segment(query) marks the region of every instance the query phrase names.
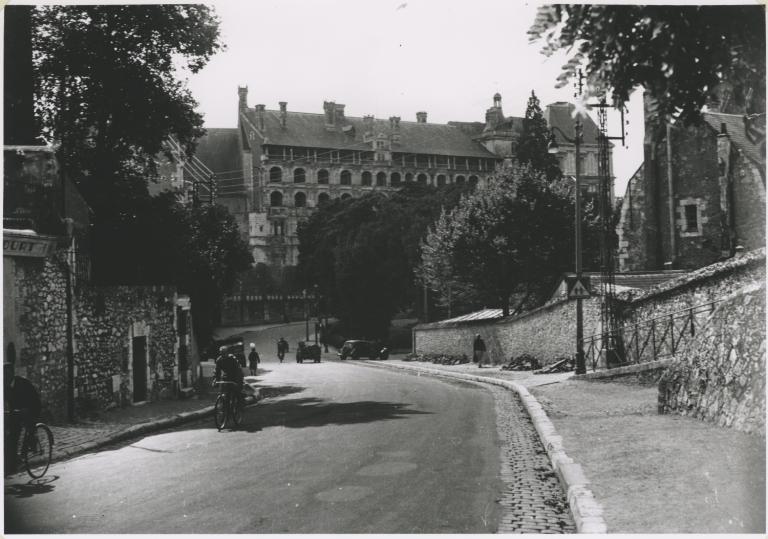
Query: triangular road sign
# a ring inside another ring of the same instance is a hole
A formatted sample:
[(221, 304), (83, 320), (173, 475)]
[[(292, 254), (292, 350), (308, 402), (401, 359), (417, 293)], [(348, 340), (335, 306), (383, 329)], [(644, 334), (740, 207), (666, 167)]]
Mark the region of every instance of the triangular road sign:
[(574, 299), (587, 299), (591, 296), (588, 290), (580, 280), (575, 280), (575, 282), (571, 289), (569, 293), (569, 298)]

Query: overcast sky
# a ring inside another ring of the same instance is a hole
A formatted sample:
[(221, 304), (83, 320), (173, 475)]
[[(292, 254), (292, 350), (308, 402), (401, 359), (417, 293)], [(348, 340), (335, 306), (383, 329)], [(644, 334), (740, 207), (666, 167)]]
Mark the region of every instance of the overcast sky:
[[(324, 99), (345, 104), (348, 116), (372, 114), (379, 118), (394, 116), (413, 121), (417, 111), (427, 111), (429, 122), (482, 121), (496, 91), (502, 95), (505, 115), (523, 116), (530, 91), (534, 90), (544, 105), (558, 100), (573, 101), (573, 87), (555, 89), (556, 78), (565, 59), (564, 54), (548, 59), (539, 53), (540, 45), (529, 45), (526, 33), (534, 17), (536, 4), (501, 0), (252, 0), (248, 2), (226, 0), (212, 2), (221, 19), (222, 36), (228, 50), (215, 56), (201, 72), (189, 78), (189, 86), (200, 105), (207, 127), (235, 127), (237, 122), (237, 85), (249, 86), (248, 106), (260, 103), (277, 110), (279, 101), (287, 101), (289, 111), (321, 113)], [(617, 195), (623, 195), (626, 182), (642, 162), (642, 102), (636, 95), (630, 104), (628, 150), (616, 145), (614, 156)], [(611, 122), (608, 135), (618, 134), (618, 121)]]

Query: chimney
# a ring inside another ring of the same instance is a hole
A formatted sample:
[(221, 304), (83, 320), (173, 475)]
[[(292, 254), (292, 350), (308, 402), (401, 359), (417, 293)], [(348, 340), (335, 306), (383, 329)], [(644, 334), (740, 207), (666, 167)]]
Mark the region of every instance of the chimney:
[(394, 144), (400, 144), (400, 117), (393, 116), (389, 118), (390, 126), (391, 142)]
[(279, 102), (280, 110), (280, 119), (281, 125), (284, 129), (286, 127), (287, 111), (287, 102)]
[(245, 111), (247, 107), (247, 100), (248, 88), (247, 86), (243, 87), (238, 86), (239, 106), (239, 112)]
[(264, 126), (265, 104), (257, 104), (255, 108), (256, 110), (257, 128), (262, 131), (264, 130)]
[(325, 119), (325, 126), (327, 130), (335, 130), (336, 105), (334, 101), (324, 101), (324, 106), (323, 104)]
[(417, 121), (417, 123), (427, 123), (427, 112), (421, 111), (416, 113)]
[(364, 142), (368, 142), (373, 139), (374, 123), (374, 115), (367, 115), (363, 117), (363, 123), (364, 129), (363, 138)]
[(335, 124), (338, 126), (342, 126), (345, 122), (345, 116), (344, 112), (345, 106), (344, 104), (336, 104), (334, 109), (335, 117)]

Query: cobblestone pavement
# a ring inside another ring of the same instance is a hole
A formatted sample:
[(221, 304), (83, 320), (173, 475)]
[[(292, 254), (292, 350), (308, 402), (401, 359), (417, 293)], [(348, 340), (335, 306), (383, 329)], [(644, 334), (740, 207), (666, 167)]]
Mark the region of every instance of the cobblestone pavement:
[(501, 479), (504, 484), (504, 490), (499, 503), (502, 507), (498, 533), (576, 533), (576, 529), (565, 495), (530, 419), (516, 394), (501, 387), (482, 384), (495, 396), (498, 434), (501, 442)]

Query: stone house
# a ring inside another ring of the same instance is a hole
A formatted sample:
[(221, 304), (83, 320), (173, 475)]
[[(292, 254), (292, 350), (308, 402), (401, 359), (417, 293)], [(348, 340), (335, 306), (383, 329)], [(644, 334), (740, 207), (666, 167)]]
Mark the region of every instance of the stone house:
[(659, 126), (650, 118), (649, 103), (646, 99), (646, 132), (644, 163), (629, 181), (623, 201), (617, 231), (619, 238), (619, 270), (695, 269), (733, 256), (739, 247), (749, 250), (765, 246), (765, 154), (764, 115), (754, 120), (745, 116), (714, 111), (704, 112), (702, 121), (697, 125), (686, 127), (668, 124)]
[[(292, 112), (283, 101), (278, 110), (269, 110), (262, 104), (247, 106), (248, 89), (240, 87), (238, 91), (238, 127), (229, 129), (211, 129), (199, 142), (196, 157), (216, 175), (219, 202), (226, 205), (239, 222), (244, 238), (248, 239), (255, 262), (273, 267), (292, 266), (298, 262), (297, 225), (322, 203), (333, 198), (347, 198), (375, 191), (391, 192), (409, 181), (437, 186), (465, 182), (482, 187), (505, 159), (514, 155), (515, 144), (522, 128), (522, 118), (504, 117), (500, 95), (496, 94), (483, 122), (451, 122), (440, 124), (427, 122), (427, 112), (416, 112), (416, 121), (405, 121), (395, 116), (385, 119), (350, 117), (345, 114), (345, 104), (324, 101), (322, 113)], [(597, 182), (597, 128), (591, 119), (586, 119), (582, 157), (586, 189)], [(547, 107), (546, 116), (560, 132), (573, 132), (572, 104), (556, 103)], [(560, 137), (564, 149), (562, 162), (566, 175), (574, 165), (575, 149)]]

